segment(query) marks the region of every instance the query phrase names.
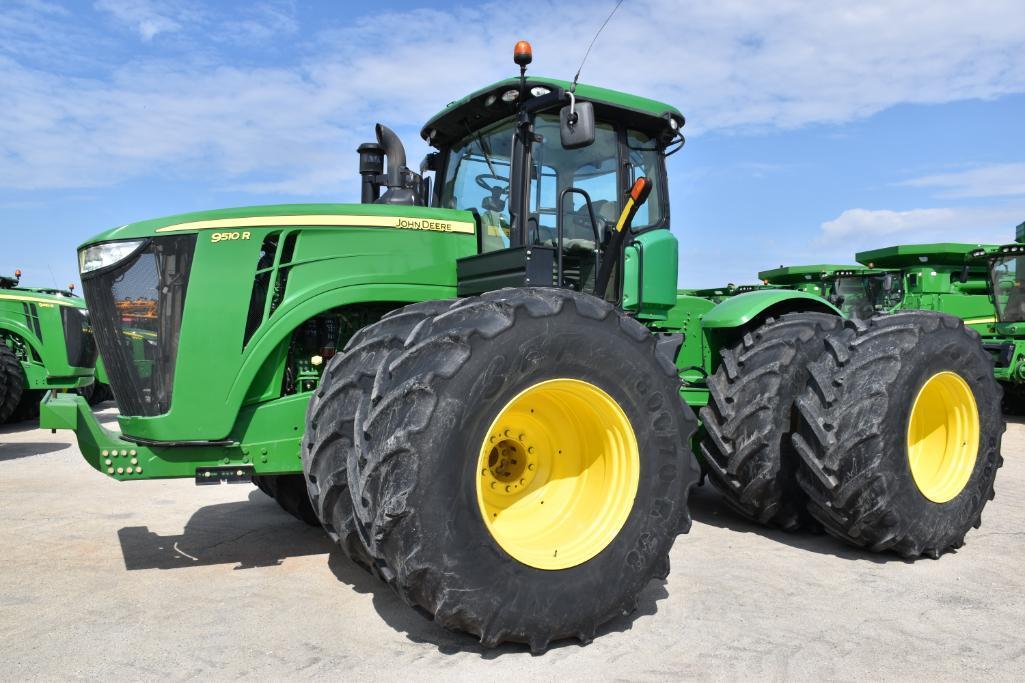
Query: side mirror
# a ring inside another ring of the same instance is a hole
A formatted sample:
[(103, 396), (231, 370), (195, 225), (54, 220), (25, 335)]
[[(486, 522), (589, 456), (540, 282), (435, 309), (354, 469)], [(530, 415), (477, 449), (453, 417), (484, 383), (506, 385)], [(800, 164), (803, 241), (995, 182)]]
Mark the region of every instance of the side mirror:
[(564, 149), (576, 149), (591, 145), (595, 139), (595, 124), (593, 108), (591, 102), (580, 102), (563, 107), (560, 111), (560, 131), (561, 143)]
[(893, 276), (890, 272), (884, 275), (882, 287), (885, 292), (889, 292), (892, 291), (893, 285)]
[(969, 281), (970, 273), (970, 266), (965, 264), (960, 275), (960, 281), (963, 285)]

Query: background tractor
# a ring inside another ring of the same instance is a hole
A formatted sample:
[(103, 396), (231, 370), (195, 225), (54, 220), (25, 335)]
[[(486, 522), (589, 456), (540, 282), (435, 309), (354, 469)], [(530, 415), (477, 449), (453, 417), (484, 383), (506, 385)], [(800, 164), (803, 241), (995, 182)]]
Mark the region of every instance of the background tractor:
[(29, 419), (37, 416), (43, 392), (47, 390), (76, 390), (94, 403), (105, 398), (106, 385), (96, 386), (94, 382), (94, 367), (98, 357), (84, 301), (69, 290), (24, 287), (19, 284), (21, 273), (17, 270), (14, 277), (0, 276), (0, 423)]
[(879, 312), (890, 312), (902, 310), (924, 310), (941, 312), (962, 318), (969, 327), (981, 332), (995, 321), (994, 310), (988, 291), (988, 275), (984, 267), (971, 261), (970, 255), (976, 249), (986, 245), (950, 243), (901, 245), (856, 253), (856, 260), (868, 269), (850, 274), (843, 272), (834, 274), (835, 302), (842, 306), (852, 297), (857, 299), (865, 317), (870, 314), (869, 307)]
[(824, 299), (794, 290), (758, 290), (715, 302), (677, 292), (678, 240), (670, 230), (666, 156), (682, 146), (683, 114), (666, 103), (582, 84), (526, 76), (530, 47), (520, 42), (513, 53), (521, 73), (453, 102), (426, 123), (420, 134), (435, 150), (413, 172), (398, 137), (379, 123), (375, 141), (359, 146), (362, 203), (250, 207), (187, 214), (129, 224), (94, 237), (79, 248), (80, 270), (98, 344), (118, 401), (120, 434), (102, 428), (79, 397), (51, 394), (44, 403), (43, 426), (74, 429), (86, 462), (117, 481), (187, 476), (201, 483), (253, 480), (294, 515), (321, 525), (351, 559), (384, 580), (406, 601), (445, 627), (472, 633), (488, 646), (514, 640), (541, 652), (554, 638), (592, 639), (602, 623), (631, 610), (647, 582), (667, 575), (669, 547), (690, 525), (686, 498), (700, 471), (690, 447), (700, 411), (699, 458), (711, 478), (738, 511), (792, 529), (811, 519), (854, 544), (916, 558), (958, 547), (992, 495), (1003, 428), (989, 358), (957, 318), (929, 312), (885, 316), (856, 327)]

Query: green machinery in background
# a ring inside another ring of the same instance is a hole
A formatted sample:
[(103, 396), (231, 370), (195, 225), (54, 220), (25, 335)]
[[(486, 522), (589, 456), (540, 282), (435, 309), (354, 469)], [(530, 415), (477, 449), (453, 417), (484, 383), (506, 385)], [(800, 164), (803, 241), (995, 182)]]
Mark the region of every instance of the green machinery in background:
[(838, 271), (845, 271), (856, 270), (860, 266), (852, 265), (839, 265), (822, 264), (818, 265), (792, 266), (781, 266), (777, 268), (759, 272), (758, 277), (765, 285), (801, 291), (828, 299), (831, 293), (829, 289), (832, 274)]
[(900, 310), (925, 310), (936, 311), (956, 316), (964, 320), (965, 324), (981, 332), (994, 322), (995, 314), (988, 290), (988, 275), (985, 268), (971, 260), (971, 252), (986, 245), (953, 243), (901, 245), (856, 253), (856, 260), (869, 269), (858, 274), (845, 285), (838, 281), (835, 287), (840, 296), (851, 296), (848, 291), (860, 296), (877, 310), (889, 312)]
[(686, 296), (693, 296), (707, 299), (715, 303), (720, 303), (728, 298), (742, 294), (760, 290), (773, 288), (762, 284), (750, 285), (735, 285), (731, 283), (723, 287), (695, 289), (682, 289), (678, 290), (678, 294)]
[(984, 347), (993, 355), (995, 376), (1004, 388), (1004, 406), (1009, 412), (1022, 413), (1025, 409), (1025, 333), (1025, 257), (1025, 240), (1022, 235), (1025, 223), (1017, 227), (1018, 243), (980, 248), (971, 253), (974, 263), (985, 266), (988, 274), (990, 293), (996, 316), (993, 322), (983, 326), (980, 330)]
[(634, 608), (638, 593), (654, 578), (668, 575), (668, 549), (690, 523), (686, 499), (701, 466), (731, 505), (751, 519), (789, 529), (820, 525), (853, 544), (912, 558), (958, 548), (992, 494), (1003, 427), (987, 356), (957, 318), (927, 311), (885, 316), (857, 328), (824, 299), (796, 290), (760, 289), (715, 301), (677, 292), (678, 242), (670, 228), (666, 157), (683, 146), (683, 115), (669, 104), (602, 88), (525, 75), (530, 46), (520, 42), (514, 52), (521, 76), (494, 83), (448, 105), (424, 125), (421, 135), (434, 149), (413, 172), (397, 135), (378, 123), (375, 141), (359, 146), (362, 203), (229, 208), (137, 222), (102, 233), (80, 246), (80, 272), (96, 339), (120, 408), (119, 433), (102, 428), (80, 397), (51, 393), (43, 402), (42, 426), (74, 430), (87, 463), (117, 481), (187, 476), (199, 483), (252, 480), (294, 515), (321, 525), (351, 559), (388, 583), (406, 601), (448, 628), (473, 633), (486, 647), (513, 640), (541, 652), (554, 638), (592, 639), (601, 624)]
[(19, 284), (21, 273), (17, 270), (13, 277), (0, 276), (0, 424), (14, 420), (31, 419), (37, 415), (39, 403), (45, 390), (76, 390), (91, 400), (98, 397), (94, 383), (94, 369), (97, 353), (83, 299), (74, 296), (71, 290), (24, 287)]
[(880, 312), (892, 312), (902, 310), (931, 310), (957, 316), (979, 331), (994, 320), (992, 307), (987, 294), (987, 280), (984, 268), (969, 263), (968, 256), (978, 245), (946, 243), (902, 245), (860, 252), (855, 256), (860, 265), (815, 265), (782, 267), (760, 272), (759, 277), (769, 285), (800, 290), (823, 297), (838, 307), (846, 316), (857, 319), (867, 319)]

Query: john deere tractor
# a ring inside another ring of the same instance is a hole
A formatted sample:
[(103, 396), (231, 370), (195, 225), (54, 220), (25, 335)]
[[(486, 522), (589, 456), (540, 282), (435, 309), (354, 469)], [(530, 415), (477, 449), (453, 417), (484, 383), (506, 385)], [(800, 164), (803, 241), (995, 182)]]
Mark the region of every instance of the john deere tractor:
[(877, 312), (891, 312), (901, 310), (932, 310), (956, 316), (964, 320), (966, 324), (980, 333), (994, 322), (994, 310), (989, 296), (987, 271), (982, 265), (971, 260), (970, 255), (975, 249), (985, 246), (977, 244), (939, 243), (895, 246), (856, 253), (856, 259), (865, 269), (833, 272), (833, 301), (857, 317), (867, 317)]
[(120, 434), (101, 428), (80, 397), (53, 393), (44, 401), (44, 426), (75, 429), (82, 454), (92, 467), (119, 482), (185, 476), (201, 484), (253, 480), (296, 516), (320, 524), (352, 560), (387, 582), (407, 602), (446, 627), (471, 633), (487, 646), (514, 640), (541, 652), (554, 638), (592, 639), (602, 623), (632, 610), (643, 586), (668, 574), (671, 544), (690, 527), (686, 496), (700, 473), (691, 445), (700, 411), (699, 460), (732, 505), (752, 518), (793, 528), (810, 519), (858, 546), (915, 557), (958, 548), (992, 494), (1003, 428), (990, 359), (959, 319), (935, 313), (901, 313), (856, 326), (820, 297), (787, 290), (753, 291), (716, 303), (677, 292), (678, 242), (670, 228), (666, 156), (681, 147), (684, 116), (669, 104), (605, 89), (526, 75), (530, 46), (520, 42), (514, 54), (521, 73), (454, 101), (426, 123), (420, 134), (435, 150), (413, 171), (398, 138), (384, 125), (359, 149), (362, 203), (239, 207), (126, 224), (90, 239), (79, 250), (82, 281), (100, 351), (118, 401)]
[(100, 397), (94, 382), (94, 367), (98, 357), (84, 301), (68, 290), (20, 287), (21, 271), (16, 271), (14, 277), (0, 276), (0, 423), (34, 418), (38, 413), (40, 401), (45, 390), (75, 390), (94, 401)]

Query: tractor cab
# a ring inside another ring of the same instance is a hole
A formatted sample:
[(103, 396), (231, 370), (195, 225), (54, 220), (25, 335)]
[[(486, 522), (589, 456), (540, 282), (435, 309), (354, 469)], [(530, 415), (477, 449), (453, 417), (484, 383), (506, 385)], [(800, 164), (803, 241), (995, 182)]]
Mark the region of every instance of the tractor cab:
[(986, 264), (990, 287), (996, 312), (997, 322), (1006, 324), (1025, 323), (1025, 287), (1022, 280), (1025, 269), (1025, 244), (1016, 243), (993, 248), (980, 248), (972, 253), (972, 257), (975, 262)]
[(831, 301), (836, 305), (849, 317), (857, 319), (866, 319), (881, 311), (890, 310), (899, 305), (903, 297), (902, 279), (899, 272), (863, 267), (838, 269), (831, 273), (829, 288)]
[(552, 79), (527, 77), (524, 70), (531, 57), (518, 45), (515, 62), (521, 66), (521, 77), (500, 81), (451, 104), (425, 124), (421, 136), (438, 150), (423, 161), (420, 171), (435, 170), (436, 182), (433, 191), (424, 191), (425, 201), (436, 207), (471, 212), (477, 224), (477, 253), (457, 263), (460, 295), (470, 295), (507, 286), (554, 286), (594, 294), (645, 317), (660, 318), (676, 302), (675, 281), (677, 243), (670, 233), (665, 157), (683, 145), (684, 115), (670, 105), (619, 92)]

